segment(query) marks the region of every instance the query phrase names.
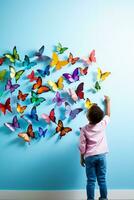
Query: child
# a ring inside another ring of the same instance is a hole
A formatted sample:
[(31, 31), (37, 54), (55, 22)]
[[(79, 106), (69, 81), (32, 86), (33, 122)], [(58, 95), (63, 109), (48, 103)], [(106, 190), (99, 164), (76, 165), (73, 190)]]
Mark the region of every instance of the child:
[(100, 192), (100, 196), (99, 200), (107, 200), (107, 195), (106, 174), (106, 154), (108, 151), (105, 130), (109, 122), (110, 116), (110, 100), (108, 96), (105, 96), (105, 100), (106, 112), (104, 117), (104, 113), (100, 108), (100, 107), (95, 104), (88, 110), (87, 115), (87, 116), (89, 123), (80, 129), (80, 143), (79, 147), (81, 155), (81, 164), (83, 167), (86, 166), (87, 184), (87, 200), (94, 200), (94, 196), (96, 177), (98, 183)]

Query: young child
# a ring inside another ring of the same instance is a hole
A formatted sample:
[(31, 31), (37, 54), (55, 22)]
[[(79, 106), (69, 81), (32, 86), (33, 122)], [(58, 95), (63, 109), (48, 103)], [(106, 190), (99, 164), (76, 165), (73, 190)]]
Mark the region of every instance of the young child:
[(94, 200), (95, 186), (96, 178), (98, 183), (100, 192), (100, 196), (99, 200), (107, 200), (107, 195), (106, 174), (106, 153), (108, 153), (108, 149), (105, 130), (109, 122), (110, 116), (110, 100), (108, 96), (105, 96), (105, 107), (106, 105), (105, 116), (104, 113), (100, 107), (95, 104), (88, 110), (87, 115), (87, 116), (89, 123), (80, 129), (80, 143), (79, 147), (81, 155), (81, 164), (83, 167), (86, 166), (87, 185), (86, 190), (87, 188), (87, 200)]

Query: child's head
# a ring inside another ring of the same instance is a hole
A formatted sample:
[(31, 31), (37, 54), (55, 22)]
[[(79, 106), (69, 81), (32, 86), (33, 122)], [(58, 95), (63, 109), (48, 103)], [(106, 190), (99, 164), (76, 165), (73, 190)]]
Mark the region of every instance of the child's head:
[(91, 124), (95, 124), (94, 125), (100, 122), (103, 118), (104, 117), (104, 113), (98, 105), (94, 104), (88, 111), (87, 113), (87, 117)]

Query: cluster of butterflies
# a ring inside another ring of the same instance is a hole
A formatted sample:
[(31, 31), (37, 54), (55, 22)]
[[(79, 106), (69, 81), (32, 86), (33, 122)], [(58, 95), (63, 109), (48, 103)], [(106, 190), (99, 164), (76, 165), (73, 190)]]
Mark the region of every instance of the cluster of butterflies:
[[(69, 56), (65, 60), (60, 60), (59, 55), (64, 53), (68, 48), (61, 45), (59, 42), (52, 54), (52, 58), (48, 57), (50, 56), (43, 55), (45, 46), (43, 46), (36, 52), (34, 52), (33, 56), (34, 60), (32, 62), (28, 55), (25, 55), (24, 60), (21, 60), (19, 55), (15, 46), (12, 53), (5, 53), (0, 59), (0, 66), (6, 64), (9, 66), (9, 70), (5, 69), (0, 71), (0, 81), (6, 81), (5, 86), (5, 91), (9, 91), (11, 95), (17, 90), (17, 103), (16, 110), (19, 114), (20, 118), (25, 120), (28, 124), (27, 130), (24, 132), (19, 132), (18, 136), (22, 138), (26, 142), (30, 143), (31, 139), (41, 137), (45, 137), (49, 129), (44, 129), (39, 126), (37, 131), (34, 131), (32, 124), (35, 121), (39, 122), (39, 118), (37, 112), (37, 107), (47, 99), (41, 96), (42, 94), (53, 91), (55, 95), (53, 99), (52, 98), (52, 103), (56, 104), (59, 108), (63, 105), (65, 109), (65, 119), (67, 116), (71, 120), (75, 119), (78, 114), (84, 110), (80, 107), (72, 109), (70, 104), (65, 97), (62, 97), (62, 92), (69, 96), (75, 103), (79, 100), (84, 100), (85, 108), (90, 109), (93, 104), (88, 97), (86, 100), (84, 97), (84, 82), (79, 83), (76, 89), (68, 88), (70, 89), (64, 89), (64, 81), (69, 84), (79, 81), (81, 76), (87, 75), (89, 67), (92, 63), (96, 63), (95, 50), (92, 50), (88, 58), (84, 59), (80, 59), (80, 57), (74, 57), (72, 53), (69, 53)], [(44, 119), (47, 124), (53, 123), (56, 127), (55, 129), (55, 133), (59, 133), (60, 138), (73, 130), (69, 127), (65, 127), (62, 120), (56, 120), (55, 111), (53, 107), (49, 114), (42, 114), (42, 119)], [(84, 68), (80, 67), (75, 68), (72, 73), (64, 73), (60, 76), (56, 82), (49, 80), (43, 85), (43, 79), (51, 74), (51, 69), (59, 70), (68, 65), (74, 65), (80, 61), (83, 63)], [(26, 70), (31, 70), (30, 74), (24, 76), (32, 85), (31, 89), (26, 93), (24, 93), (19, 89), (20, 85), (18, 82), (24, 75)], [(110, 72), (102, 72), (100, 68), (98, 68), (96, 81), (94, 87), (96, 91), (101, 90), (101, 84), (110, 74)], [(16, 114), (11, 121), (3, 124), (12, 131), (16, 131), (16, 129), (20, 128), (20, 124)], [(5, 103), (0, 103), (0, 111), (5, 115), (7, 111), (13, 112), (10, 104), (11, 98), (9, 97)], [(37, 66), (40, 61), (45, 63), (46, 59), (50, 63), (43, 69), (32, 70)], [(26, 101), (29, 95), (30, 97), (30, 103), (34, 105), (29, 113), (25, 113), (27, 106)], [(21, 70), (16, 71), (16, 67), (21, 66)], [(21, 105), (20, 101), (25, 103), (25, 105)], [(15, 81), (15, 83), (12, 82)]]

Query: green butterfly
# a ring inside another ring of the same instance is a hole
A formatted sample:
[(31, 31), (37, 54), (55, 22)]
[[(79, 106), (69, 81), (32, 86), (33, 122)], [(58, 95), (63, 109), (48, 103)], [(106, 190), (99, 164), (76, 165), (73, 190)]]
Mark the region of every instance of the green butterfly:
[(17, 52), (16, 45), (13, 49), (13, 54), (8, 53), (4, 54), (4, 58), (5, 57), (10, 60), (11, 63), (15, 63), (16, 60), (19, 60), (20, 62), (20, 58), (18, 53)]
[(3, 69), (5, 70), (1, 70), (0, 73), (0, 81), (3, 81), (7, 72), (7, 70)]
[(56, 46), (56, 52), (58, 52), (58, 54), (61, 54), (65, 52), (68, 48), (66, 47), (62, 47), (61, 43), (57, 43), (59, 44)]
[(95, 88), (97, 91), (102, 89), (101, 88), (101, 87), (99, 82), (97, 80), (95, 84)]
[(31, 103), (35, 103), (35, 106), (38, 106), (39, 105), (46, 100), (46, 99), (42, 97), (38, 97), (38, 95), (33, 91), (31, 91), (31, 99), (30, 97)]
[(23, 74), (25, 70), (20, 70), (16, 72), (15, 68), (13, 66), (9, 66), (10, 73), (10, 77), (13, 78), (15, 78), (16, 82), (20, 79), (21, 75)]

